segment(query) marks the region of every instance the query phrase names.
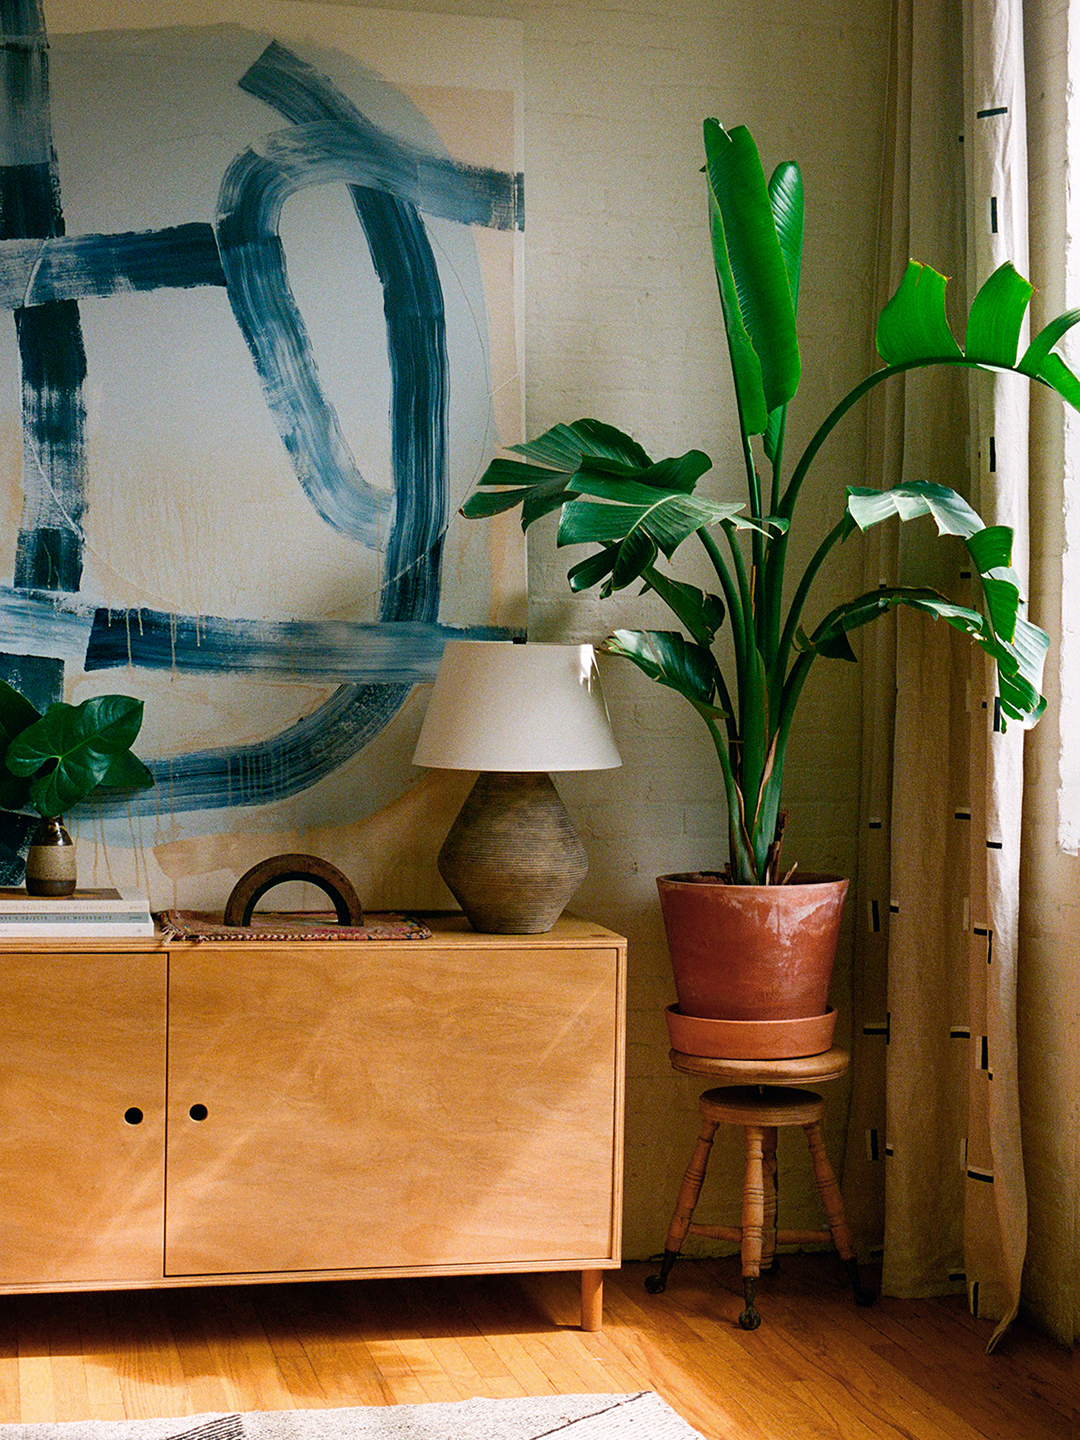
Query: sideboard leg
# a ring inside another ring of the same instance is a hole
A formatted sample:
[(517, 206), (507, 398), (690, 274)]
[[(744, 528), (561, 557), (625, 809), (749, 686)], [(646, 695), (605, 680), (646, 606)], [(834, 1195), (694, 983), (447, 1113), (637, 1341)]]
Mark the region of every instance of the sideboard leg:
[(581, 1330), (588, 1332), (599, 1332), (602, 1327), (603, 1283), (603, 1270), (581, 1270)]

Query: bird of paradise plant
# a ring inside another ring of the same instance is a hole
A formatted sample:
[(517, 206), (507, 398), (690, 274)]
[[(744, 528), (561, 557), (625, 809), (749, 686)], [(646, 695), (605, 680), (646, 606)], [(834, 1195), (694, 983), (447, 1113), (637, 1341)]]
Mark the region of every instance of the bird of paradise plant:
[[(816, 456), (841, 420), (868, 391), (907, 371), (941, 367), (1015, 372), (1047, 386), (1080, 410), (1080, 381), (1053, 347), (1080, 318), (1080, 309), (1056, 317), (1019, 355), (1019, 339), (1033, 287), (1006, 262), (982, 285), (971, 304), (962, 346), (953, 335), (945, 313), (946, 278), (914, 260), (878, 320), (875, 342), (883, 364), (843, 397), (824, 419), (784, 479), (784, 424), (801, 375), (796, 325), (804, 217), (803, 182), (797, 163), (782, 163), (767, 182), (755, 142), (745, 126), (727, 130), (711, 118), (703, 124), (713, 254), (736, 398), (747, 487), (746, 503), (715, 501), (694, 492), (713, 462), (699, 450), (654, 462), (630, 436), (590, 418), (555, 426), (534, 440), (511, 447), (525, 459), (494, 458), (462, 510), (467, 517), (484, 517), (521, 505), (523, 530), (549, 512), (560, 509), (557, 544), (599, 546), (568, 570), (572, 591), (598, 587), (605, 597), (638, 581), (669, 607), (680, 630), (616, 630), (601, 646), (683, 696), (702, 715), (716, 749), (727, 797), (730, 858), (725, 877), (743, 885), (780, 881), (781, 796), (786, 748), (794, 714), (813, 661), (819, 656), (855, 661), (849, 633), (895, 607), (910, 606), (956, 627), (995, 660), (1002, 720), (1033, 726), (1046, 705), (1039, 691), (1048, 636), (1022, 615), (1024, 600), (1011, 561), (1013, 531), (1004, 525), (987, 526), (960, 494), (942, 485), (916, 480), (885, 491), (848, 485), (842, 512), (816, 549), (784, 606), (788, 548), (800, 492)], [(871, 591), (838, 605), (809, 628), (803, 617), (816, 576), (834, 547), (888, 519), (908, 520), (930, 515), (940, 536), (958, 537), (970, 555), (980, 594), (975, 606), (960, 604), (929, 587), (897, 585)], [(663, 566), (691, 536), (703, 547), (717, 579), (715, 594), (673, 577)], [(722, 664), (713, 645), (725, 617), (731, 629), (730, 660)]]

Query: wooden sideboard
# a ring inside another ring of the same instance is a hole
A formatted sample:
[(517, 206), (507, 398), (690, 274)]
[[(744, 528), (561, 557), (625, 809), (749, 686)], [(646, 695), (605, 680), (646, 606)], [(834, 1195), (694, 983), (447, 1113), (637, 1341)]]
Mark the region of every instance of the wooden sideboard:
[(583, 1326), (599, 1327), (602, 1271), (620, 1263), (625, 978), (625, 940), (598, 925), (566, 916), (545, 936), (496, 936), (473, 933), (461, 916), (428, 917), (434, 936), (421, 941), (191, 943), (156, 940), (0, 942), (0, 1293), (271, 1281), (580, 1269)]

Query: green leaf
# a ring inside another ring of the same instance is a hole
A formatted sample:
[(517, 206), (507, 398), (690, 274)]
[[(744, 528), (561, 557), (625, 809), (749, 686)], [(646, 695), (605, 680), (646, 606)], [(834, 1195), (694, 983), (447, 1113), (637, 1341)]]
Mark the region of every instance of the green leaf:
[(1025, 314), (1033, 292), (1031, 284), (1015, 270), (1011, 263), (1006, 262), (995, 270), (979, 289), (969, 311), (964, 349), (967, 358), (980, 363), (1011, 368), (1015, 366), (1019, 340)]
[(511, 448), (542, 464), (497, 457), (491, 461), (478, 483), (478, 488), (460, 509), (466, 519), (485, 518), (520, 505), (522, 530), (527, 530), (536, 520), (576, 498), (587, 475), (598, 485), (629, 481), (652, 490), (692, 492), (698, 479), (711, 467), (711, 460), (698, 450), (654, 464), (634, 439), (595, 420), (583, 419), (568, 425), (556, 425), (534, 440)]
[[(883, 587), (838, 607), (825, 618), (812, 637), (798, 636), (798, 648), (822, 655), (848, 659), (856, 658), (845, 637), (850, 631), (872, 621), (887, 610), (903, 605), (941, 619), (973, 640), (996, 661), (998, 679), (998, 692), (1003, 716), (1019, 721), (1026, 729), (1034, 725), (1046, 707), (1040, 692), (1048, 636), (1022, 617), (1014, 617), (1008, 639), (995, 625), (994, 620), (971, 608), (958, 605), (928, 587)], [(1007, 611), (1003, 588), (998, 597)], [(1020, 596), (1013, 586), (1018, 605)]]
[(981, 574), (987, 574), (993, 570), (1011, 565), (1012, 556), (1013, 532), (1009, 526), (996, 525), (983, 528), (972, 533), (967, 539), (967, 547)]
[(1080, 409), (1080, 380), (1057, 353), (1050, 353), (1041, 362), (1036, 379), (1058, 393), (1061, 398), (1076, 409)]
[(652, 566), (657, 558), (657, 543), (644, 528), (637, 528), (627, 536), (619, 547), (616, 562), (609, 578), (602, 587), (601, 595), (606, 598), (616, 591), (630, 585)]
[(573, 473), (587, 457), (620, 462), (632, 468), (643, 469), (650, 465), (650, 459), (641, 446), (625, 433), (594, 419), (584, 418), (568, 424), (558, 424), (533, 440), (510, 446), (515, 451), (565, 473)]
[(17, 690), (5, 681), (0, 680), (0, 750), (16, 736), (40, 718), (40, 712)]
[[(774, 221), (789, 282), (793, 312), (797, 317), (801, 272), (805, 207), (802, 176), (798, 166), (792, 162), (784, 162), (775, 169), (769, 183), (768, 190)], [(763, 438), (765, 454), (770, 461), (775, 462), (783, 430), (786, 405), (780, 405), (769, 411)]]
[(889, 366), (916, 361), (931, 363), (947, 358), (962, 358), (962, 352), (950, 330), (945, 311), (946, 278), (926, 264), (910, 261), (900, 286), (882, 311), (878, 321), (876, 341), (879, 355)]
[(40, 713), (19, 691), (6, 682), (0, 680), (0, 809), (15, 812), (25, 809), (29, 800), (29, 781), (24, 777), (18, 777), (2, 766), (10, 742), (27, 728), (41, 718)]
[(947, 487), (927, 482), (911, 482), (885, 490), (862, 487), (848, 487), (848, 512), (862, 531), (895, 516), (904, 522), (926, 515), (933, 515), (939, 534), (951, 534), (966, 538), (986, 528), (981, 518), (962, 496)]
[[(615, 541), (631, 541), (636, 545), (640, 543), (637, 537), (644, 535), (669, 558), (683, 541), (700, 529), (723, 522), (733, 523), (737, 528), (762, 528), (739, 513), (745, 508), (739, 504), (722, 504), (679, 493), (665, 494), (629, 484), (609, 484), (589, 480), (588, 489), (599, 499), (581, 498), (564, 504), (557, 539), (558, 546), (586, 543), (606, 544)], [(607, 503), (599, 503), (606, 494), (614, 497)], [(613, 498), (624, 493), (629, 499), (623, 501)]]
[(612, 544), (572, 566), (568, 572), (568, 580), (572, 591), (576, 593), (589, 589), (607, 577), (613, 570), (619, 555), (619, 545)]
[(155, 782), (152, 774), (146, 765), (130, 751), (123, 751), (111, 756), (108, 767), (99, 783), (103, 787), (119, 790), (144, 789), (152, 787)]
[(645, 578), (647, 589), (652, 589), (676, 616), (697, 643), (705, 647), (710, 646), (724, 619), (725, 607), (720, 597), (652, 570)]
[(629, 472), (639, 484), (663, 490), (680, 490), (688, 494), (693, 492), (699, 479), (712, 468), (712, 461), (703, 451), (693, 449), (678, 457), (668, 458), (640, 470)]
[(678, 632), (617, 630), (598, 647), (604, 653), (630, 660), (652, 680), (676, 691), (702, 711), (713, 717), (722, 715), (713, 705), (716, 688), (716, 663), (710, 651), (689, 641)]
[(1043, 363), (1053, 349), (1066, 333), (1080, 321), (1080, 307), (1064, 312), (1046, 325), (1033, 339), (1016, 367), (1022, 373), (1034, 378), (1040, 377)]
[(795, 162), (782, 162), (774, 171), (769, 181), (768, 192), (775, 227), (788, 279), (793, 313), (797, 314), (801, 274), (805, 209), (803, 181), (800, 169)]
[[(76, 707), (61, 703), (50, 706), (43, 717), (23, 731), (8, 747), (6, 762), (11, 773), (30, 778), (30, 803), (43, 815), (60, 815), (89, 795), (104, 779), (118, 757), (127, 752), (137, 736), (143, 717), (143, 702), (125, 696), (109, 695), (91, 698)], [(142, 767), (140, 787), (150, 780), (149, 773)]]
[(1022, 600), (1018, 577), (1009, 567), (1014, 532), (1007, 526), (986, 527), (980, 517), (962, 497), (946, 487), (920, 482), (914, 482), (886, 491), (874, 491), (856, 487), (849, 489), (848, 510), (862, 530), (895, 514), (904, 522), (929, 513), (934, 519), (939, 533), (961, 537), (980, 577), (991, 629), (1004, 642), (1011, 642)]
[(795, 394), (799, 382), (800, 362), (790, 283), (761, 162), (750, 131), (740, 126), (727, 133), (715, 119), (705, 120), (704, 133), (714, 259), (740, 411), (746, 434), (759, 434), (765, 430), (769, 411), (788, 402)]

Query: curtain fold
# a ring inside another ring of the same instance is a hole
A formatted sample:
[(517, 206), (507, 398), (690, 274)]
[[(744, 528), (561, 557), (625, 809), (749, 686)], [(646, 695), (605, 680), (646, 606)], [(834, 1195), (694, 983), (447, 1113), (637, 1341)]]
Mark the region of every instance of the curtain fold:
[[(1017, 1083), (1015, 1005), (1023, 735), (1014, 725), (1004, 734), (994, 705), (992, 669), (968, 643), (946, 626), (906, 612), (867, 635), (864, 648), (864, 766), (853, 1103), (844, 1183), (849, 1210), (864, 1244), (882, 1245), (884, 1292), (904, 1296), (944, 1294), (966, 1286), (973, 1313), (999, 1321), (991, 1346), (1017, 1311), (1026, 1222)], [(1005, 257), (1026, 272), (1026, 181), (1020, 0), (895, 0), (888, 142), (882, 190), (879, 309), (898, 284), (909, 257), (950, 275), (950, 317), (959, 331), (969, 296)], [(989, 523), (1007, 523), (1017, 530), (1016, 569), (1026, 570), (1027, 382), (937, 373), (880, 389), (867, 421), (869, 481), (887, 488), (901, 480), (933, 480), (967, 494)], [(867, 586), (894, 581), (933, 585), (962, 601), (972, 599), (973, 578), (961, 545), (935, 541), (932, 527), (910, 527), (867, 548)]]

